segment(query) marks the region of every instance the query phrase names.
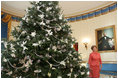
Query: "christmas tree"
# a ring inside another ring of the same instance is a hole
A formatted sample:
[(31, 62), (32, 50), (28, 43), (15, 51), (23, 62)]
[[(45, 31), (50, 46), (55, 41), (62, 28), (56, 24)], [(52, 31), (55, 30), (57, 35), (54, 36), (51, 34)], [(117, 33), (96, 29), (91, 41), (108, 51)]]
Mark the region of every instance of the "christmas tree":
[(81, 55), (73, 48), (73, 44), (76, 43), (76, 39), (72, 37), (72, 31), (67, 23), (68, 23), (66, 19), (64, 19), (64, 17), (60, 8), (59, 7), (58, 2), (54, 1), (41, 1), (37, 2), (31, 2), (32, 6), (27, 9), (26, 8), (26, 13), (24, 17), (21, 19), (20, 24), (18, 27), (13, 30), (12, 35), (14, 36), (14, 40), (5, 40), (1, 42), (4, 44), (4, 50), (2, 50), (2, 56), (1, 54), (2, 59), (1, 61), (2, 65), (1, 74), (4, 79), (6, 77), (11, 78), (21, 77), (24, 78), (71, 78), (82, 78), (87, 76), (87, 71), (86, 67), (81, 65), (82, 59), (81, 60)]

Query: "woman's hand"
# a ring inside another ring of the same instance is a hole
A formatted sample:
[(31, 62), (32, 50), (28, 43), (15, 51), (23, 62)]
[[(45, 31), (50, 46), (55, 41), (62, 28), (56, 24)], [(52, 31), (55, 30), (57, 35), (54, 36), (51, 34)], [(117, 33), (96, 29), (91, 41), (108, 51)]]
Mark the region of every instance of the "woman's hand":
[(101, 72), (102, 67), (102, 63), (100, 69)]
[(99, 70), (101, 71), (101, 67)]

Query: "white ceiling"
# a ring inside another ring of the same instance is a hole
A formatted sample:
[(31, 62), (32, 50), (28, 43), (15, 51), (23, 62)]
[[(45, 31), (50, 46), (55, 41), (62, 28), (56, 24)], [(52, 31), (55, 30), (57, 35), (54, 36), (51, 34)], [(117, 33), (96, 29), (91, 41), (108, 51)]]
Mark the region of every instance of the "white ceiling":
[[(62, 9), (63, 13), (66, 17), (68, 16), (72, 16), (73, 15), (85, 13), (90, 11), (95, 10), (97, 9), (113, 3), (115, 2), (113, 1), (59, 1), (59, 5)], [(25, 13), (25, 10), (26, 8), (31, 6), (29, 2), (30, 1), (1, 1), (1, 5), (2, 11), (13, 14), (17, 16), (18, 16), (22, 17)]]

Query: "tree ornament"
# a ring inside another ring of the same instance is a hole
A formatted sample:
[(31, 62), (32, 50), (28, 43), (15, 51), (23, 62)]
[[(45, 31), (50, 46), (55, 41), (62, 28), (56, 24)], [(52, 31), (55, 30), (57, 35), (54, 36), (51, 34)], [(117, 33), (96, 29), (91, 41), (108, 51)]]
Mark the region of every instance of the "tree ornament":
[(7, 60), (4, 56), (3, 61), (6, 62), (7, 62)]
[(7, 73), (6, 74), (10, 76), (12, 73), (12, 71), (11, 71)]
[(56, 77), (59, 78), (63, 78), (60, 76)]
[(38, 41), (39, 46), (41, 43), (41, 41)]
[(36, 46), (40, 45), (37, 43), (33, 43), (32, 46), (36, 47)]
[(40, 63), (40, 60), (38, 60), (37, 63)]
[(50, 64), (50, 68), (52, 68), (52, 64)]
[(37, 10), (39, 11), (40, 7), (41, 6), (37, 6)]
[(86, 72), (81, 72), (82, 75), (86, 74), (84, 73)]
[(70, 73), (68, 74), (66, 75), (70, 77), (71, 77), (71, 73)]
[(54, 33), (50, 31), (52, 30), (46, 30), (48, 33), (48, 35), (52, 35)]
[(62, 15), (60, 15), (59, 17), (60, 21), (62, 19)]
[(11, 54), (12, 57), (16, 57), (14, 53)]
[(71, 68), (70, 72), (71, 71), (72, 74), (73, 68)]
[(34, 27), (36, 24), (37, 23), (34, 23)]
[(8, 46), (7, 42), (4, 42), (4, 47), (7, 48), (7, 44)]
[(48, 76), (51, 77), (51, 73), (49, 72), (48, 71)]
[(65, 62), (63, 61), (61, 61), (60, 64), (65, 66)]
[(33, 32), (31, 32), (31, 36), (34, 37), (35, 37), (36, 33), (35, 31)]
[(75, 79), (77, 76), (77, 74), (74, 74)]
[(50, 22), (50, 20), (46, 20), (46, 24), (49, 24)]
[(42, 19), (44, 18), (44, 15), (42, 13), (41, 15), (37, 15)]
[(57, 69), (53, 67), (52, 67), (53, 70)]
[(34, 73), (40, 73), (41, 71), (41, 69), (37, 70), (34, 70)]
[(45, 23), (43, 21), (39, 24), (41, 25), (45, 25)]
[(57, 50), (56, 46), (53, 46), (52, 48), (55, 52)]
[(23, 36), (26, 32), (27, 31), (22, 31), (21, 33)]
[(52, 7), (49, 7), (45, 10), (48, 11), (52, 9)]

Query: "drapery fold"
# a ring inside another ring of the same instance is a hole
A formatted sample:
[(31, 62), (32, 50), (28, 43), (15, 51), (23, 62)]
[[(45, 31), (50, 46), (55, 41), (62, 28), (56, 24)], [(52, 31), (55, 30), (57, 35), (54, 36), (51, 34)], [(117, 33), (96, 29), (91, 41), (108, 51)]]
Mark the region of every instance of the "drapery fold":
[[(18, 17), (8, 14), (4, 12), (1, 12), (1, 22), (6, 23), (7, 23), (7, 31), (5, 31), (1, 32), (1, 35), (5, 33), (3, 32), (7, 32), (6, 40), (7, 39), (8, 41), (10, 36), (11, 30), (11, 22), (14, 21), (21, 21), (19, 19), (21, 18), (19, 17)], [(5, 26), (1, 24), (1, 31), (3, 26), (4, 27)], [(3, 29), (4, 29), (4, 28), (3, 27)], [(1, 36), (1, 38), (2, 38), (2, 37)]]

